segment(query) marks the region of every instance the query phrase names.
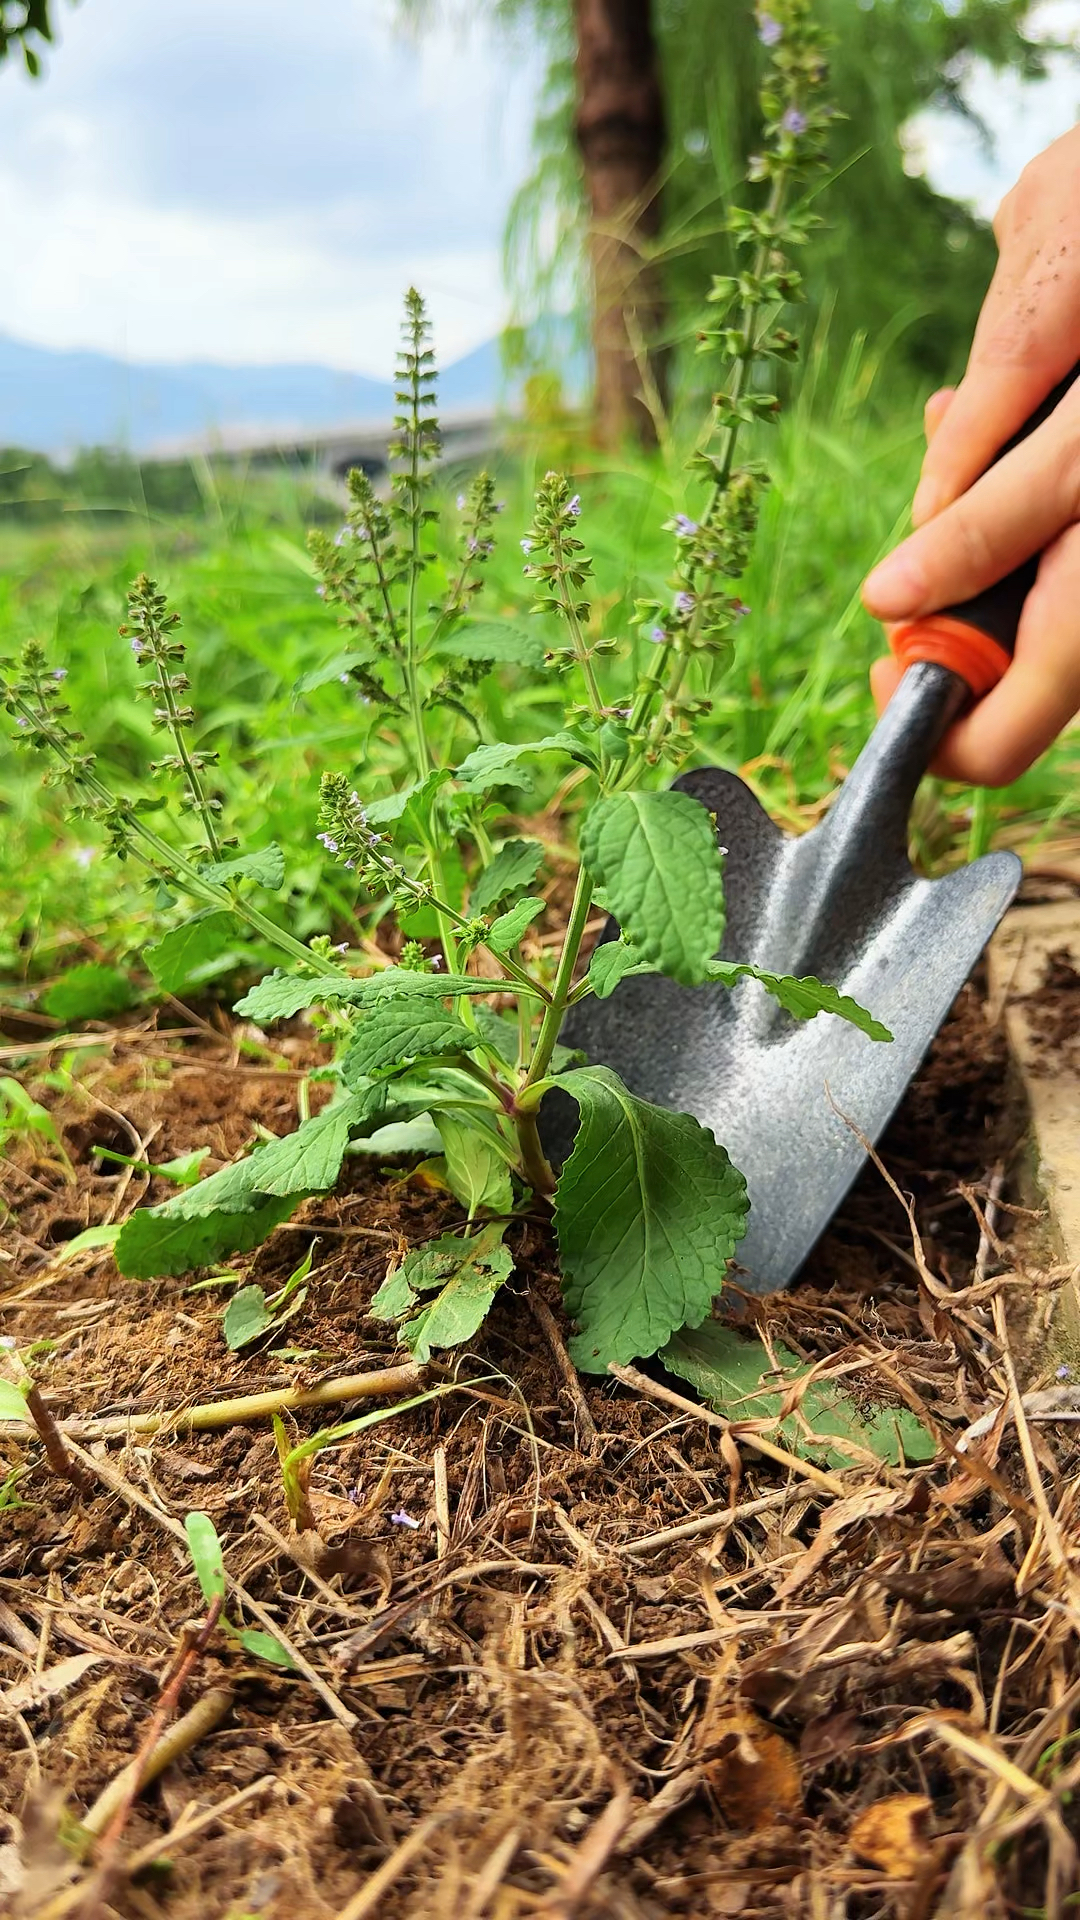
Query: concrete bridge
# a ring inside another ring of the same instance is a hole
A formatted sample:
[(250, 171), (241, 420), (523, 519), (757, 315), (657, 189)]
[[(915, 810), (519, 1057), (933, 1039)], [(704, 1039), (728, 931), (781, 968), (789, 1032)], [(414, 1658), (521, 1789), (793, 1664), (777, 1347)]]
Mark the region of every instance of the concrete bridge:
[[(376, 482), (388, 472), (387, 447), (395, 431), (389, 420), (319, 428), (303, 428), (243, 426), (176, 441), (158, 443), (143, 458), (147, 460), (172, 461), (200, 458), (262, 466), (292, 467), (322, 478), (336, 490), (352, 467), (361, 468)], [(441, 464), (480, 461), (500, 449), (509, 416), (471, 410), (448, 410), (440, 415), (442, 450)]]

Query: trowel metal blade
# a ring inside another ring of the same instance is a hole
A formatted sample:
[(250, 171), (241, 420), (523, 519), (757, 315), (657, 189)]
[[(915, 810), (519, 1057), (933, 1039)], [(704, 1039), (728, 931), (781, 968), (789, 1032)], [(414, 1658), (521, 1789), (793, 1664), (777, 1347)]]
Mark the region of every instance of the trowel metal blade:
[[(728, 917), (721, 955), (786, 974), (815, 975), (856, 999), (893, 1032), (892, 1043), (876, 1042), (838, 1017), (823, 1014), (803, 1023), (786, 1014), (756, 981), (686, 990), (660, 975), (626, 978), (607, 1001), (588, 1000), (572, 1013), (562, 1036), (594, 1062), (613, 1066), (634, 1094), (668, 1108), (691, 1113), (710, 1129), (746, 1177), (751, 1205), (748, 1230), (730, 1277), (750, 1293), (769, 1294), (789, 1284), (865, 1162), (865, 1146), (879, 1138), (957, 994), (1017, 888), (1021, 864), (1011, 853), (995, 853), (935, 882), (915, 875), (905, 855), (907, 804), (899, 824), (874, 817), (881, 796), (853, 774), (825, 823), (799, 839), (782, 834), (740, 780), (718, 769), (705, 769), (678, 782), (713, 812), (721, 845), (730, 849), (724, 878)], [(576, 1116), (568, 1099), (545, 1120), (554, 1152), (567, 1147)]]

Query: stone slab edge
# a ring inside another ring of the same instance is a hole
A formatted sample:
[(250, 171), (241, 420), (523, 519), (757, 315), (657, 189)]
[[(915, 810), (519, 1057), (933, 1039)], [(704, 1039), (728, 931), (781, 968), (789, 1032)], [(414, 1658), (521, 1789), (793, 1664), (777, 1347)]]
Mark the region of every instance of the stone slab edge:
[(1080, 1367), (1080, 1046), (1056, 1049), (1037, 1033), (1029, 997), (1043, 985), (1049, 956), (1065, 948), (1080, 972), (1080, 899), (1016, 907), (1007, 914), (988, 948), (990, 1017), (1003, 1023), (1015, 1080), (1029, 1119), (1026, 1140), (1015, 1178), (1018, 1200), (1045, 1207), (1045, 1231), (1032, 1254), (1071, 1267), (1070, 1279), (1059, 1292), (1044, 1297), (1029, 1331), (1029, 1347), (1049, 1349), (1049, 1355)]

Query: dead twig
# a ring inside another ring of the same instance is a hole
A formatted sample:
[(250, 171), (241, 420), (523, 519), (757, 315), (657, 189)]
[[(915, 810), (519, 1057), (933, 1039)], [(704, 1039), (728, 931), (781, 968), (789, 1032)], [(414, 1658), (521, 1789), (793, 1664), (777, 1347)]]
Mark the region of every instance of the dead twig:
[(547, 1303), (535, 1289), (530, 1287), (526, 1297), (531, 1310), (545, 1336), (574, 1412), (575, 1436), (580, 1450), (589, 1455), (596, 1454), (600, 1445), (600, 1436), (588, 1406), (577, 1372), (570, 1359), (555, 1317)]
[(545, 1920), (571, 1920), (604, 1868), (630, 1822), (632, 1799), (630, 1787), (620, 1781), (611, 1799), (596, 1820), (577, 1849), (562, 1885), (537, 1911)]
[(845, 1497), (845, 1484), (833, 1474), (820, 1469), (757, 1433), (741, 1430), (739, 1423), (730, 1421), (653, 1380), (637, 1368), (612, 1363), (607, 1370), (623, 1384), (648, 1397), (674, 1407), (722, 1433), (731, 1433), (739, 1442), (744, 1442), (760, 1454), (785, 1467), (836, 1497)]
[(58, 1431), (70, 1439), (91, 1440), (152, 1435), (166, 1429), (179, 1432), (202, 1431), (254, 1421), (277, 1413), (335, 1405), (353, 1399), (394, 1396), (408, 1393), (423, 1383), (424, 1370), (409, 1362), (398, 1366), (331, 1379), (309, 1389), (288, 1388), (162, 1412), (107, 1417), (95, 1420), (63, 1422)]
[(423, 1850), (434, 1833), (448, 1816), (444, 1811), (437, 1811), (426, 1818), (413, 1830), (337, 1914), (334, 1920), (365, 1920), (376, 1911), (379, 1903), (401, 1874)]

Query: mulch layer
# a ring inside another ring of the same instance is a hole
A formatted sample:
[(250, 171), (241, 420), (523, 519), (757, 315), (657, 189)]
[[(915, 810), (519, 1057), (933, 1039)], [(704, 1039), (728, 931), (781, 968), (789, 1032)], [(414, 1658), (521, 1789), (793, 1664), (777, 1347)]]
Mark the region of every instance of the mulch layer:
[[(196, 1431), (175, 1419), (148, 1433), (145, 1415), (402, 1367), (391, 1330), (366, 1313), (391, 1260), (461, 1216), (413, 1165), (350, 1157), (344, 1180), (233, 1267), (271, 1292), (314, 1250), (306, 1297), (284, 1328), (231, 1355), (221, 1334), (226, 1288), (121, 1279), (106, 1248), (63, 1256), (74, 1235), (171, 1191), (94, 1147), (155, 1163), (208, 1144), (207, 1172), (240, 1151), (258, 1129), (289, 1131), (318, 1046), (302, 1026), (261, 1052), (225, 1020), (120, 1027), (57, 1076), (58, 1049), (24, 1053), (15, 1070), (50, 1110), (72, 1172), (43, 1135), (8, 1142), (0, 1248), (3, 1322), (69, 1440), (79, 1486), (50, 1470), (39, 1442), (0, 1432), (0, 1909), (11, 1916), (359, 1920), (651, 1920), (731, 1914), (766, 1920), (921, 1920), (1066, 1913), (1080, 1878), (1077, 1427), (1025, 1417), (1020, 1390), (1046, 1388), (1028, 1327), (1062, 1277), (1040, 1253), (1035, 1221), (1007, 1201), (1016, 1134), (1002, 1046), (975, 985), (966, 989), (880, 1150), (884, 1170), (869, 1167), (792, 1293), (757, 1308), (760, 1326), (870, 1403), (909, 1404), (939, 1438), (932, 1465), (890, 1469), (869, 1456), (841, 1468), (761, 1456), (751, 1434), (701, 1414), (688, 1390), (653, 1366), (622, 1380), (572, 1376), (549, 1231), (539, 1218), (512, 1229), (516, 1268), (475, 1347), (422, 1383), (449, 1388), (316, 1455), (308, 1489), (310, 1527), (291, 1528), (269, 1419)], [(181, 1531), (192, 1508), (211, 1514), (224, 1545), (230, 1623), (278, 1633), (298, 1663), (285, 1672), (248, 1653), (220, 1623), (192, 1650), (207, 1617)], [(180, 1728), (174, 1757), (124, 1812), (107, 1788), (169, 1726)], [(396, 1401), (353, 1398), (288, 1415), (292, 1438)]]

